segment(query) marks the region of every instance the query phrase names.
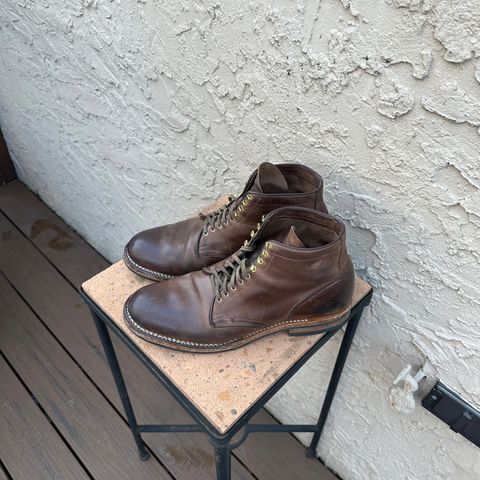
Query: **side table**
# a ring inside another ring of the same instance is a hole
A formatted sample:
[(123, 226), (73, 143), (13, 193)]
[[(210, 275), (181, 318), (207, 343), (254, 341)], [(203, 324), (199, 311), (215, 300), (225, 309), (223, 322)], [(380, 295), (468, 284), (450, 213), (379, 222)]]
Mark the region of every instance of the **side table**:
[[(312, 432), (313, 436), (306, 455), (314, 456), (354, 336), (364, 308), (369, 304), (373, 291), (369, 284), (357, 277), (352, 307), (318, 420), (317, 424), (250, 424), (250, 420), (273, 396), (341, 327), (320, 335), (292, 337), (283, 332), (266, 337), (236, 350), (218, 353), (198, 354), (175, 351), (149, 343), (134, 335), (125, 324), (122, 313), (124, 303), (130, 294), (150, 281), (135, 275), (120, 260), (82, 285), (82, 296), (90, 308), (131, 429), (142, 461), (150, 457), (141, 436), (142, 432), (203, 432), (208, 435), (215, 452), (217, 480), (230, 480), (231, 451), (243, 443), (251, 432)], [(119, 337), (189, 414), (193, 418), (194, 424), (176, 425), (138, 424), (128, 394), (127, 390), (109, 333), (109, 328)], [(232, 440), (237, 433), (238, 439)]]

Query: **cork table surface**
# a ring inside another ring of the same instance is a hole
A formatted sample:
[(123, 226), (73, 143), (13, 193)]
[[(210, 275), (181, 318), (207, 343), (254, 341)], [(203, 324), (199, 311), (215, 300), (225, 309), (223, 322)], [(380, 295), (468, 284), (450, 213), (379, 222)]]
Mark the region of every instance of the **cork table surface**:
[[(142, 286), (152, 282), (133, 273), (124, 265), (123, 261), (119, 261), (83, 284), (82, 289), (98, 306), (101, 310), (117, 324), (147, 356), (183, 393), (211, 423), (221, 433), (225, 433), (260, 396), (264, 393), (304, 354), (314, 345), (321, 335), (298, 337), (290, 337), (284, 332), (272, 335), (235, 350), (218, 353), (197, 354), (166, 349), (143, 340), (130, 331), (123, 320), (123, 306), (128, 296)], [(369, 284), (357, 277), (352, 305), (358, 303), (371, 289)]]

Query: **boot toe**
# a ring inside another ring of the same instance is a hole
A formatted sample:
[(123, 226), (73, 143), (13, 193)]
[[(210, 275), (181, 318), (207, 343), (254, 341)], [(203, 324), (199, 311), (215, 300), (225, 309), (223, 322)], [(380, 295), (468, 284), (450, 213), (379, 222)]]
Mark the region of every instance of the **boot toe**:
[(125, 321), (132, 331), (143, 338), (154, 343), (169, 346), (177, 345), (185, 348), (211, 342), (212, 329), (209, 323), (210, 297), (200, 294), (200, 290), (211, 289), (210, 280), (203, 272), (193, 272), (193, 273), (175, 278), (168, 282), (157, 283), (145, 286), (135, 292), (125, 303), (124, 312)]
[(148, 285), (138, 290), (126, 301), (124, 309), (124, 315), (128, 325), (134, 332), (147, 339), (164, 337), (169, 338), (175, 333), (172, 327), (175, 322), (169, 309), (163, 307), (162, 295), (153, 289), (154, 285)]
[(174, 277), (170, 272), (170, 266), (164, 261), (169, 259), (161, 255), (162, 247), (161, 233), (151, 231), (154, 229), (143, 231), (137, 234), (127, 243), (124, 253), (124, 260), (127, 266), (136, 273), (154, 280), (168, 279)]
[(128, 243), (125, 249), (124, 259), (127, 266), (136, 273), (153, 280), (169, 279), (192, 271), (199, 270), (205, 265), (205, 260), (196, 255), (195, 248), (203, 223), (200, 217), (142, 231), (134, 236)]

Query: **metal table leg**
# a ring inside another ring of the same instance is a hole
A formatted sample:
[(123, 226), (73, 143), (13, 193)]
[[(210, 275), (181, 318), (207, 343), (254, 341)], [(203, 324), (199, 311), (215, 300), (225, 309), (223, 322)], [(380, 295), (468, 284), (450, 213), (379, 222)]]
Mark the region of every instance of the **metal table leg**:
[(146, 448), (139, 431), (138, 426), (128, 394), (115, 351), (106, 325), (96, 314), (92, 309), (91, 312), (109, 365), (128, 421), (131, 430), (140, 455), (140, 460), (147, 460), (150, 455)]
[(224, 440), (217, 439), (213, 437), (210, 437), (210, 443), (214, 446), (215, 452), (216, 476), (216, 480), (231, 480), (231, 456), (230, 439)]
[(334, 397), (353, 339), (359, 322), (362, 315), (363, 309), (360, 309), (355, 315), (351, 317), (348, 323), (339, 351), (325, 396), (320, 415), (317, 423), (318, 427), (318, 431), (314, 433), (310, 445), (307, 449), (307, 456), (312, 457), (316, 457), (316, 450)]

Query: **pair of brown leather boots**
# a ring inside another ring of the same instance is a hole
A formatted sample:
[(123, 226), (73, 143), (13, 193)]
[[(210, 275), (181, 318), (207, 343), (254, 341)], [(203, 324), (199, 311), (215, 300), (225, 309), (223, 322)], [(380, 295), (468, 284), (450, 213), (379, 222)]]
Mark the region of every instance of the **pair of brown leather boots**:
[(286, 331), (292, 336), (321, 333), (337, 327), (348, 318), (354, 285), (354, 270), (346, 249), (344, 223), (328, 215), (323, 199), (323, 179), (310, 168), (295, 164), (275, 165), (263, 162), (250, 177), (241, 195), (215, 212), (180, 222), (143, 231), (133, 237), (125, 248), (124, 260), (127, 266), (136, 273), (153, 280), (166, 280), (140, 288), (126, 302), (124, 312), (125, 321), (134, 333), (151, 342), (178, 350), (197, 352), (216, 352), (233, 349), (275, 332)]

